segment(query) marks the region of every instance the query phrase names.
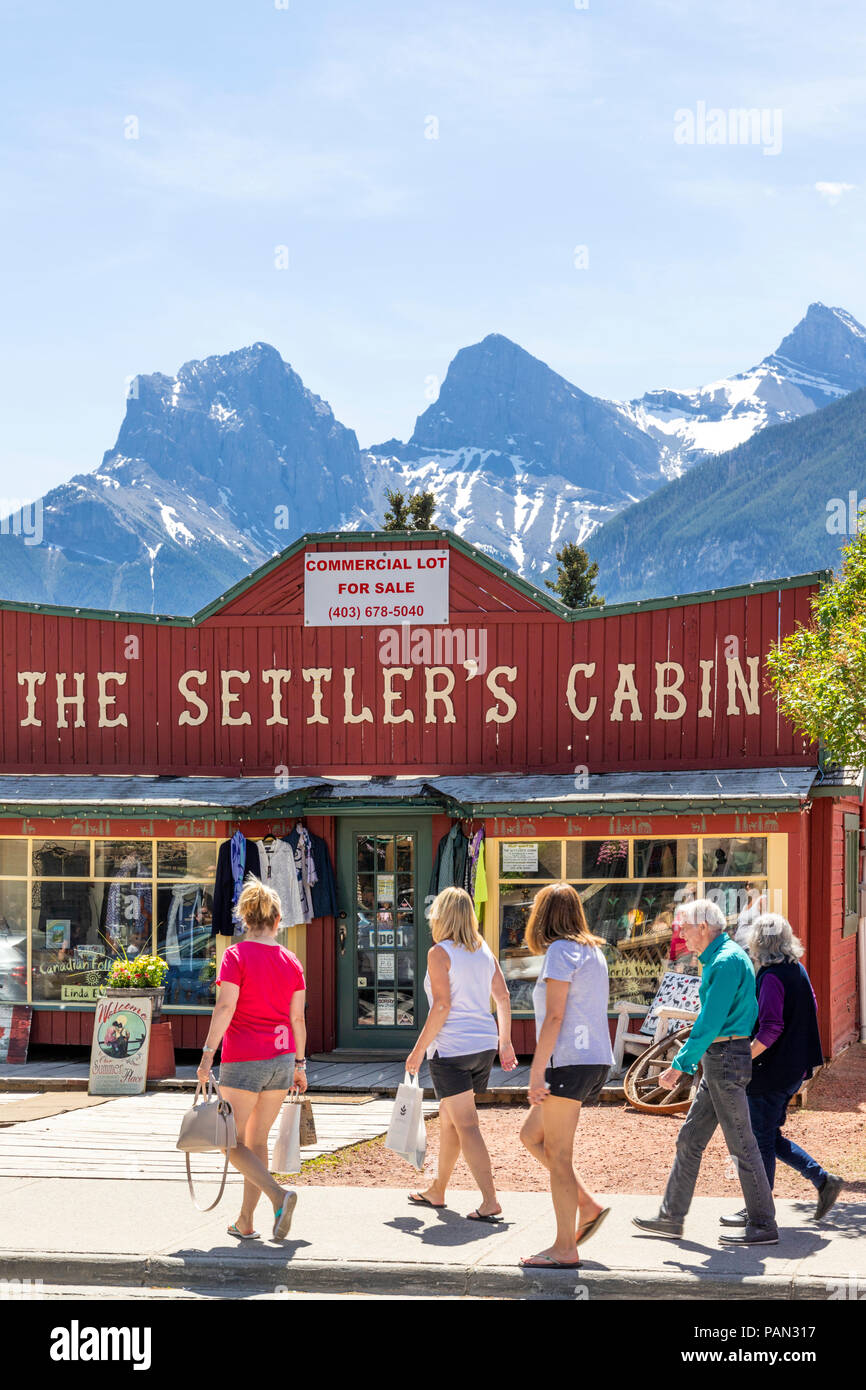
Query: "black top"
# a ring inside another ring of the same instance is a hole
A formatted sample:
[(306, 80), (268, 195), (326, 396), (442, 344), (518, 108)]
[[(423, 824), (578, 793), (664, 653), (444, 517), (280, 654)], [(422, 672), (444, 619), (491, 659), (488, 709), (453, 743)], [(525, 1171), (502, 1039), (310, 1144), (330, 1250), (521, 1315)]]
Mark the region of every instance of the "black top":
[[(784, 990), (783, 1015), (783, 1031), (775, 1041), (753, 1061), (752, 1079), (747, 1089), (749, 1095), (758, 1095), (773, 1091), (794, 1092), (804, 1079), (811, 1077), (815, 1068), (823, 1064), (824, 1059), (818, 1023), (816, 1003), (809, 977), (798, 960), (763, 966), (757, 976), (756, 984), (760, 993), (760, 982), (766, 974), (773, 974), (780, 980)], [(759, 1030), (756, 1024), (753, 1035)]]
[[(234, 935), (233, 909), (234, 887), (231, 858), (231, 841), (227, 840), (219, 847), (213, 896), (212, 935)], [(244, 878), (249, 874), (260, 878), (260, 861), (258, 848), (254, 840), (248, 838), (246, 844), (246, 852)]]

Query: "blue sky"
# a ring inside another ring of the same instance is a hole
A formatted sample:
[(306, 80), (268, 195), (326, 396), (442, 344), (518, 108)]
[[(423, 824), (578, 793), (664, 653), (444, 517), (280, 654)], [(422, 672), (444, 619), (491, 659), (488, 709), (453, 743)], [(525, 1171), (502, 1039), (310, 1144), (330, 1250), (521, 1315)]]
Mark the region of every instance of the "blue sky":
[[(4, 78), (0, 101), (3, 440), (0, 491), (29, 497), (98, 463), (117, 435), (127, 377), (262, 340), (272, 343), (365, 445), (408, 434), (455, 351), (493, 331), (505, 333), (588, 392), (627, 398), (655, 386), (690, 387), (749, 366), (777, 345), (812, 300), (841, 305), (866, 321), (866, 171), (866, 26), (854, 1), (587, 0), (467, 0), (426, 4), (372, 0), (148, 0), (148, 5), (4, 1), (2, 22)], [(759, 145), (677, 144), (675, 111), (714, 108), (756, 107), (782, 113), (782, 151), (767, 156)], [(588, 247), (587, 268), (574, 266), (576, 246)], [(288, 269), (276, 268), (277, 247), (288, 247)]]

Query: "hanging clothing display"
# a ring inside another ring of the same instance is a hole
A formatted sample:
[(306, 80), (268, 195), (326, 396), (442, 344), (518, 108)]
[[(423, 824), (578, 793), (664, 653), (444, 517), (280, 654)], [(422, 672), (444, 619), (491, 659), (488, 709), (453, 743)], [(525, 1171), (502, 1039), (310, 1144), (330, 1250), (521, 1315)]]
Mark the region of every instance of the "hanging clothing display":
[(196, 959), (196, 947), (195, 936), (202, 919), (203, 890), (198, 884), (176, 884), (171, 887), (171, 899), (166, 921), (164, 955), (169, 965), (178, 967), (185, 965), (190, 968)]
[(132, 943), (149, 949), (152, 920), (152, 891), (150, 882), (130, 882), (130, 880), (150, 880), (152, 872), (151, 864), (142, 860), (135, 854), (130, 854), (123, 859), (109, 887), (103, 905), (102, 932), (113, 943), (126, 947)]
[(231, 840), (225, 841), (221, 846), (218, 854), (214, 890), (213, 924), (212, 929), (214, 934), (232, 936), (240, 927), (235, 911), (246, 874), (261, 878), (260, 858), (258, 847), (255, 841), (247, 839), (240, 831), (236, 831)]
[(332, 862), (326, 840), (308, 831), (316, 874), (316, 880), (312, 888), (312, 909), (314, 918), (329, 916), (336, 917), (338, 910), (336, 884)]
[(483, 838), (479, 846), (475, 867), (473, 897), (475, 910), (479, 923), (483, 922), (485, 907), (488, 897), (485, 857), (485, 848)]
[(479, 856), (483, 847), (484, 835), (484, 829), (480, 828), (471, 839), (467, 862), (466, 881), (465, 886), (470, 895), (474, 900), (476, 878)]
[(308, 924), (313, 918), (312, 889), (317, 879), (310, 834), (300, 822), (291, 833), (283, 839), (291, 848), (294, 856), (303, 913), (303, 921)]
[(257, 842), (261, 870), (260, 877), (263, 883), (277, 892), (280, 898), (282, 911), (282, 926), (289, 927), (301, 925), (305, 922), (304, 911), (293, 849), (285, 839), (272, 839), (268, 843), (265, 839)]
[(429, 892), (433, 897), (448, 886), (464, 887), (469, 851), (469, 841), (460, 824), (456, 823), (440, 840), (437, 850), (430, 882)]

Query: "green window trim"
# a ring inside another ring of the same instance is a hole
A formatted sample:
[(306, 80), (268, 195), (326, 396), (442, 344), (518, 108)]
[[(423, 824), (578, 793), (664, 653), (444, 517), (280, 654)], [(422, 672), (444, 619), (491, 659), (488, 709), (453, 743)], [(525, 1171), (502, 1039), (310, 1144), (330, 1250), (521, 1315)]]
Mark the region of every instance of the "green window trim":
[(844, 817), (844, 850), (843, 919), (842, 936), (846, 938), (856, 933), (859, 922), (859, 898), (860, 890), (859, 871), (860, 849), (860, 829), (859, 816), (855, 813), (846, 813)]

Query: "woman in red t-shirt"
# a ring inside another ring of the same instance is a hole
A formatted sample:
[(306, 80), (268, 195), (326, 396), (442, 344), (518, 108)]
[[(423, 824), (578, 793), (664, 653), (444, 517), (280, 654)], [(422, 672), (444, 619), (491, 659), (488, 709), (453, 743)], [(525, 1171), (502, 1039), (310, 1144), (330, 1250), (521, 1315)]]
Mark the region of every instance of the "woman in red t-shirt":
[(197, 1075), (202, 1084), (207, 1082), (216, 1048), (222, 1043), (219, 1089), (233, 1107), (239, 1142), (229, 1153), (230, 1162), (244, 1175), (244, 1193), (240, 1215), (227, 1232), (240, 1239), (258, 1239), (253, 1214), (263, 1192), (274, 1208), (273, 1239), (284, 1239), (290, 1229), (298, 1193), (281, 1187), (269, 1173), (267, 1137), (288, 1091), (294, 1084), (303, 1093), (307, 1088), (304, 1053), (306, 1038), (304, 1017), (305, 982), (300, 960), (276, 941), (282, 907), (278, 895), (255, 878), (249, 878), (239, 897), (238, 913), (245, 926), (245, 937), (225, 951), (218, 976), (219, 993)]

